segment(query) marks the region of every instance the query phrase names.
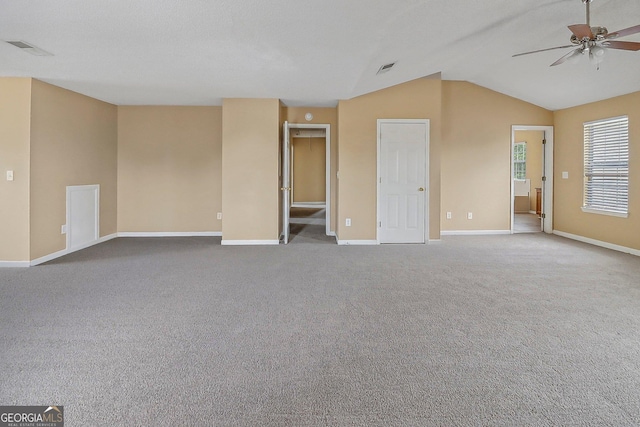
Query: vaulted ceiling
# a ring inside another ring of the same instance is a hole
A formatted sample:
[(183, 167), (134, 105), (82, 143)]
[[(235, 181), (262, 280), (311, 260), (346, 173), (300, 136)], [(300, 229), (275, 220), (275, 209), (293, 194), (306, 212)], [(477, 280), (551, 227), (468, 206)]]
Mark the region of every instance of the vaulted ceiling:
[[(581, 0), (506, 1), (502, 0), (46, 0), (0, 0), (0, 41), (25, 41), (53, 55), (35, 57), (9, 44), (0, 42), (0, 76), (29, 76), (118, 105), (220, 105), (222, 97), (281, 98), (287, 105), (332, 106), (340, 99), (345, 99), (439, 72), (445, 80), (466, 80), (552, 110), (568, 107), (640, 90), (640, 52), (608, 50), (599, 70), (584, 57), (577, 63), (548, 66), (571, 49), (556, 50), (514, 58), (515, 53), (570, 44), (567, 25), (585, 23), (585, 10)], [(612, 31), (640, 24), (640, 0), (592, 0), (590, 24), (605, 26)], [(397, 62), (391, 71), (376, 76), (380, 65)], [(640, 35), (625, 37), (628, 41), (640, 41)]]

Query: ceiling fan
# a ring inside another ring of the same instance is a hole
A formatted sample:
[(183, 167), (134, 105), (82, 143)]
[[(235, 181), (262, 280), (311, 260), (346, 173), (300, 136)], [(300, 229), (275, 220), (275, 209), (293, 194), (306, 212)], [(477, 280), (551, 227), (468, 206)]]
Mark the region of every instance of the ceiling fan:
[(607, 49), (616, 49), (634, 51), (640, 50), (640, 42), (620, 41), (615, 39), (633, 34), (640, 33), (640, 25), (635, 26), (609, 33), (607, 28), (598, 26), (594, 27), (590, 27), (590, 4), (592, 0), (581, 0), (586, 8), (586, 24), (578, 24), (567, 26), (573, 34), (570, 39), (571, 44), (563, 46), (555, 47), (522, 53), (512, 56), (515, 57), (552, 50), (574, 47), (576, 48), (550, 65), (555, 66), (563, 63), (568, 60), (572, 61), (577, 60), (583, 55), (588, 54), (590, 60), (598, 66), (602, 59)]

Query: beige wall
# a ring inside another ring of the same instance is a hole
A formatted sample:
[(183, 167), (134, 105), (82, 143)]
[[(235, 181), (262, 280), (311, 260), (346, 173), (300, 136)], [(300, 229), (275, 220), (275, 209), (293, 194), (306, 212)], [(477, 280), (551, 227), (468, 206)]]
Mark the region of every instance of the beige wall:
[[(443, 107), (442, 180), (442, 230), (510, 230), (511, 194), (511, 125), (553, 125), (553, 113), (542, 108), (467, 82), (443, 81)], [(472, 212), (473, 220), (467, 220), (467, 212)], [(452, 212), (452, 219), (446, 219), (446, 212)]]
[(60, 232), (60, 228), (66, 221), (66, 186), (100, 184), (100, 237), (116, 233), (117, 213), (116, 187), (117, 155), (117, 110), (115, 106), (33, 79), (32, 92), (31, 152), (31, 180), (30, 193), (31, 217), (30, 221), (31, 233), (31, 260), (65, 249), (67, 240)]
[[(285, 111), (286, 115), (286, 119), (289, 123), (302, 124), (330, 124), (330, 146), (331, 166), (330, 170), (331, 176), (331, 197), (330, 201), (331, 217), (331, 222), (330, 227), (331, 231), (335, 231), (337, 224), (338, 202), (337, 194), (338, 190), (337, 169), (338, 171), (338, 148), (339, 144), (338, 135), (338, 109), (326, 107), (287, 107)], [(313, 119), (308, 122), (304, 117), (307, 112), (313, 113)]]
[[(293, 150), (293, 163), (292, 161), (293, 173), (292, 185), (293, 191), (293, 202), (325, 202), (326, 196), (326, 142), (325, 138), (310, 138), (306, 137), (302, 138), (292, 136), (291, 143)], [(296, 134), (294, 129), (291, 134)]]
[(217, 212), (222, 212), (222, 107), (169, 107), (147, 106), (119, 106), (118, 111), (118, 232), (221, 232), (221, 221), (216, 218)]
[(279, 240), (279, 166), (278, 162), (281, 112), (279, 99), (224, 99), (222, 110), (222, 195), (223, 220), (222, 225), (223, 241), (242, 240)]
[[(440, 158), (442, 81), (437, 78), (422, 78), (345, 101), (340, 101), (338, 114), (340, 125), (338, 131), (339, 151), (339, 210), (337, 226), (339, 240), (376, 240), (377, 192), (377, 119), (430, 119), (429, 182), (429, 238), (438, 239), (440, 235)], [(344, 224), (346, 218), (352, 218), (352, 226), (347, 228)]]
[[(640, 250), (640, 91), (631, 94), (555, 112), (554, 173), (554, 229), (560, 231)], [(584, 151), (583, 132), (583, 122), (628, 115), (629, 119), (629, 218), (622, 218), (582, 212), (583, 198), (583, 155)], [(569, 179), (562, 179), (561, 175), (564, 170), (569, 173)]]
[(536, 211), (536, 188), (542, 188), (542, 177), (543, 173), (542, 168), (543, 146), (542, 141), (544, 138), (544, 131), (515, 131), (515, 142), (526, 142), (526, 178), (530, 180), (531, 187), (530, 191), (529, 202), (527, 206), (527, 211)]
[[(30, 171), (30, 124), (31, 102), (31, 78), (0, 78), (0, 261), (29, 261), (29, 193)], [(14, 181), (6, 181), (6, 173), (10, 169), (14, 172)]]

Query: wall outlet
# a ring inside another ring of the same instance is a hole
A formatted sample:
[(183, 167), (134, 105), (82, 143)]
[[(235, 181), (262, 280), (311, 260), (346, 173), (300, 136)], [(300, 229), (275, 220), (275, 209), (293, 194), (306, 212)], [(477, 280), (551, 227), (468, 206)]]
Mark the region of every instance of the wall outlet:
[(473, 219), (473, 215), (472, 212), (468, 212), (467, 214), (467, 218), (468, 220), (472, 220)]
[(9, 181), (13, 181), (14, 179), (14, 172), (12, 170), (8, 170), (7, 172), (6, 170), (6, 180)]
[(349, 227), (351, 226), (351, 218), (346, 218), (345, 223), (346, 226)]
[(567, 179), (569, 178), (569, 174), (568, 171), (563, 171), (562, 173), (562, 177), (563, 179)]
[(62, 225), (61, 228), (61, 234), (64, 234), (62, 235), (66, 234), (67, 230), (67, 226), (66, 225)]
[(217, 219), (220, 220), (222, 219), (222, 214), (223, 213), (219, 212), (217, 214)]
[(452, 213), (450, 212), (446, 212), (446, 219), (452, 219)]

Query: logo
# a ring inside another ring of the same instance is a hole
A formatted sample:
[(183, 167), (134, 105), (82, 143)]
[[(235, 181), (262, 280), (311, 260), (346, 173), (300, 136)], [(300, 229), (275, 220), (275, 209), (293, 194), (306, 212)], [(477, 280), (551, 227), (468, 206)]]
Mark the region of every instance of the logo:
[(0, 406), (0, 427), (64, 427), (64, 413), (63, 406)]

